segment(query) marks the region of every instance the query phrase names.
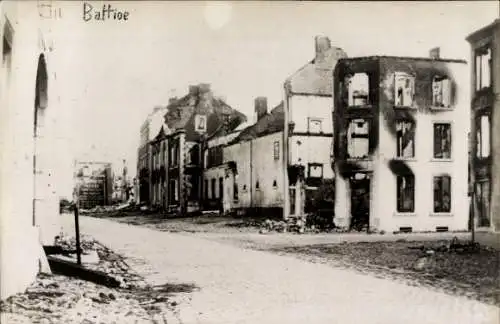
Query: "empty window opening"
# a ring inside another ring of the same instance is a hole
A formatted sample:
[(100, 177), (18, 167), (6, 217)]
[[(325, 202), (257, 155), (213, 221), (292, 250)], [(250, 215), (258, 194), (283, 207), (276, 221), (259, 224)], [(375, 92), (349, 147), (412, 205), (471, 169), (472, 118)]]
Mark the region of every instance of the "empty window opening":
[(415, 77), (409, 74), (401, 72), (397, 72), (395, 75), (395, 106), (400, 107), (412, 107), (413, 105), (415, 84)]
[(438, 76), (433, 79), (432, 88), (433, 93), (432, 100), (432, 106), (435, 107), (449, 108), (451, 105), (451, 81), (446, 77)]
[(438, 124), (434, 124), (434, 158), (439, 159), (451, 159), (451, 143), (452, 139), (451, 134), (451, 123), (440, 123)]
[(256, 181), (256, 183), (255, 187), (257, 190), (261, 188), (260, 187), (259, 181)]
[(490, 120), (490, 116), (486, 115), (482, 115), (479, 119), (477, 127), (476, 137), (477, 149), (476, 156), (480, 158), (485, 158), (490, 156), (490, 148), (491, 142), (490, 134), (491, 136)]
[(475, 78), (476, 90), (478, 91), (491, 86), (491, 77), (492, 61), (491, 50), (489, 46), (484, 47), (476, 50), (475, 55), (475, 71), (476, 73)]
[(369, 152), (369, 124), (367, 120), (363, 119), (354, 119), (349, 124), (347, 137), (347, 152), (349, 158), (364, 158), (368, 156)]
[(397, 212), (414, 212), (415, 208), (415, 179), (414, 175), (401, 175), (397, 177)]
[(448, 232), (449, 230), (450, 229), (446, 226), (439, 226), (437, 227), (436, 228), (436, 232)]
[(277, 186), (277, 181), (275, 180), (273, 180), (273, 187), (276, 188)]
[(434, 212), (439, 213), (449, 213), (451, 210), (451, 177), (447, 175), (439, 176), (434, 177)]
[(397, 157), (412, 158), (415, 156), (415, 122), (405, 120), (401, 120), (396, 123), (397, 143)]
[(309, 164), (309, 178), (323, 178), (323, 165), (321, 164), (320, 164), (313, 163)]
[(490, 181), (485, 181), (483, 182), (478, 182), (476, 185), (476, 199), (479, 213), (478, 218), (477, 227), (490, 227), (491, 223), (490, 216)]
[(369, 77), (367, 73), (356, 73), (350, 77), (347, 81), (348, 93), (348, 106), (363, 106), (369, 104)]

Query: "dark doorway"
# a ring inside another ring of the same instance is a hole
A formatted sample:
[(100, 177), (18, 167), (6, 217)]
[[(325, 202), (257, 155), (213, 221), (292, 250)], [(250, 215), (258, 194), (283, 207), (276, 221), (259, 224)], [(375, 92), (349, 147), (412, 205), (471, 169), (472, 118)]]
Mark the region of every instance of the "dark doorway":
[(219, 206), (221, 210), (223, 210), (223, 206), (224, 192), (224, 186), (223, 179), (221, 176), (219, 179)]
[(369, 228), (370, 195), (370, 179), (366, 177), (362, 179), (351, 179), (350, 183), (351, 191), (351, 222), (350, 229), (354, 230), (363, 231), (367, 231)]

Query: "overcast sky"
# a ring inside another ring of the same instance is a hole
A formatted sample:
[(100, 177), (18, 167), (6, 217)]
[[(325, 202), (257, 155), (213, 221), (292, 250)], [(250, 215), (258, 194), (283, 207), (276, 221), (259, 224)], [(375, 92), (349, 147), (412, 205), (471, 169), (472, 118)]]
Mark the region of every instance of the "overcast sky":
[[(83, 2), (53, 2), (61, 8), (62, 18), (54, 24), (56, 63), (52, 68), (56, 69), (61, 83), (61, 101), (69, 113), (66, 123), (68, 139), (72, 147), (68, 152), (68, 160), (88, 154), (88, 158), (117, 162), (124, 158), (129, 161), (129, 167), (134, 170), (141, 123), (155, 105), (167, 103), (170, 96), (186, 94), (189, 85), (201, 82), (210, 83), (216, 95), (225, 97), (228, 104), (246, 114), (251, 119), (253, 115), (253, 99), (258, 96), (266, 96), (271, 107), (281, 101), (283, 81), (314, 57), (314, 35), (329, 35), (333, 46), (342, 47), (350, 57), (372, 55), (427, 56), (430, 47), (441, 46), (441, 57), (470, 59), (469, 48), (465, 38), (471, 32), (490, 23), (499, 16), (498, 2), (390, 2), (386, 3), (350, 2), (226, 2), (221, 4), (200, 2), (142, 1), (106, 2), (116, 9), (130, 11), (128, 21), (83, 21)], [(102, 1), (89, 2), (96, 8), (102, 6)]]

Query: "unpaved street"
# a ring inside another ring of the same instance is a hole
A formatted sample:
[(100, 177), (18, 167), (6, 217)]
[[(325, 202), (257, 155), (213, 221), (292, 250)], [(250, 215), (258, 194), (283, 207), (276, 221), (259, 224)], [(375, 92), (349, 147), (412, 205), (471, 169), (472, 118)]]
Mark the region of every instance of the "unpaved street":
[[(201, 289), (192, 293), (192, 304), (181, 307), (180, 317), (183, 323), (389, 323), (498, 323), (499, 308), (460, 297), (456, 297), (418, 287), (412, 287), (402, 284), (320, 264), (309, 263), (292, 257), (280, 256), (265, 252), (248, 250), (189, 235), (169, 233), (113, 222), (109, 220), (81, 217), (81, 230), (113, 249), (129, 258), (129, 264), (154, 284), (174, 283), (193, 283)], [(68, 226), (72, 221), (71, 216), (64, 216)]]

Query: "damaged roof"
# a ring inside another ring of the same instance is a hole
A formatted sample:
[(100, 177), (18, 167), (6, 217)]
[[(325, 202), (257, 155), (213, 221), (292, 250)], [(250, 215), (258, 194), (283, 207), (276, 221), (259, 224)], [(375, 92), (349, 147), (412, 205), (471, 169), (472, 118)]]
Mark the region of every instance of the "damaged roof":
[(282, 131), (284, 130), (284, 105), (283, 100), (279, 105), (274, 108), (268, 113), (262, 117), (254, 124), (242, 130), (241, 133), (229, 144), (233, 144), (237, 142), (250, 140), (270, 134)]
[[(200, 140), (200, 135), (195, 130), (195, 115), (200, 114), (207, 116), (207, 133), (209, 136), (220, 135), (235, 129), (241, 124), (246, 122), (247, 118), (244, 114), (226, 104), (222, 99), (213, 96), (210, 92), (206, 93), (190, 93), (183, 97), (174, 101), (167, 106), (167, 112), (165, 115), (165, 122), (170, 130), (174, 131), (182, 129), (186, 132), (186, 137), (188, 141)], [(228, 116), (227, 127), (221, 127), (224, 123), (225, 116)]]

